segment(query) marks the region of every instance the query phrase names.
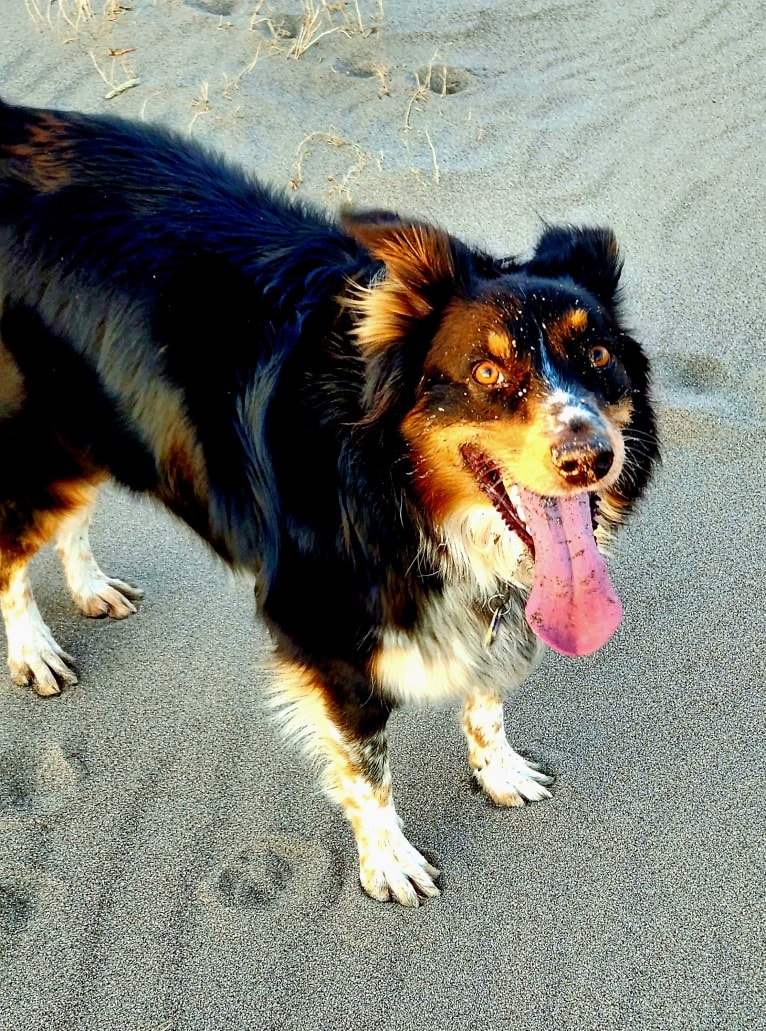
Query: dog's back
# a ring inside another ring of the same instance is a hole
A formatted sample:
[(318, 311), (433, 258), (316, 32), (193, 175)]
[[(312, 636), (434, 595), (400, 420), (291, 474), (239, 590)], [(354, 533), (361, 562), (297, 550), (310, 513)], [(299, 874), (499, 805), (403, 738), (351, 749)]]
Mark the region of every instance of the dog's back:
[(3, 292), (2, 337), (6, 364), (30, 384), (29, 399), (48, 398), (46, 421), (55, 423), (87, 476), (103, 469), (130, 488), (154, 493), (201, 533), (226, 559), (245, 566), (259, 560), (275, 528), (262, 525), (270, 516), (253, 503), (254, 490), (265, 498), (274, 491), (252, 435), (240, 432), (244, 404), (249, 418), (268, 407), (277, 371), (314, 323), (333, 324), (336, 294), (370, 261), (350, 238), (308, 206), (291, 203), (221, 159), (160, 129), (114, 119), (26, 109), (0, 104), (0, 288)]

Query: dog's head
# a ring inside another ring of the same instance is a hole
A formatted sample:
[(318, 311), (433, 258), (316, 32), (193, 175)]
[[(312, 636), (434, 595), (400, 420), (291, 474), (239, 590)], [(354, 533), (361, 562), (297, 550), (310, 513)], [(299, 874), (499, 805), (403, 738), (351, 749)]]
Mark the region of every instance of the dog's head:
[(535, 580), (526, 614), (533, 629), (553, 647), (570, 654), (585, 654), (602, 645), (618, 624), (621, 611), (593, 540), (622, 519), (646, 486), (657, 451), (646, 357), (619, 322), (618, 295), (621, 262), (613, 235), (606, 229), (547, 228), (528, 262), (498, 261), (467, 247), (435, 227), (379, 212), (344, 216), (344, 228), (385, 266), (385, 273), (358, 296), (358, 337), (367, 365), (367, 409), (371, 420), (394, 418), (408, 447), (420, 502), (436, 527), (466, 526), (478, 511), (489, 511), (535, 558)]

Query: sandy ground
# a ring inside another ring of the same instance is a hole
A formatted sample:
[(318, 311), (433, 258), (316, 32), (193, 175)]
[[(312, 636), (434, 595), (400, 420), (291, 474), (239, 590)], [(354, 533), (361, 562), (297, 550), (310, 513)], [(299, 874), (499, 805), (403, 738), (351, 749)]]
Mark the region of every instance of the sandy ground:
[(84, 0), (3, 0), (1, 93), (10, 100), (117, 113), (169, 123), (329, 207), (348, 200), (431, 217), (465, 238), (504, 253), (525, 253), (544, 219), (612, 224), (624, 249), (626, 310), (654, 360), (664, 446), (664, 466), (612, 565), (627, 617), (613, 642), (587, 661), (550, 657), (506, 711), (513, 741), (559, 775), (554, 800), (507, 813), (473, 792), (457, 723), (452, 711), (403, 712), (392, 721), (392, 760), (399, 807), (412, 839), (444, 868), (444, 896), (415, 912), (369, 901), (357, 884), (355, 849), (341, 817), (319, 796), (302, 758), (283, 748), (262, 704), (268, 642), (253, 620), (252, 585), (222, 570), (186, 530), (141, 502), (110, 492), (92, 535), (105, 569), (143, 584), (148, 594), (138, 616), (121, 623), (89, 621), (75, 614), (53, 555), (41, 554), (34, 567), (38, 601), (60, 643), (77, 657), (81, 682), (56, 700), (43, 701), (4, 681), (0, 695), (0, 1028), (5, 1029), (451, 1029), (766, 1028), (764, 861), (764, 393), (766, 9), (756, 0), (680, 3), (529, 0), (525, 3), (384, 0), (324, 13), (301, 45), (299, 4), (237, 0), (92, 0), (93, 18)]

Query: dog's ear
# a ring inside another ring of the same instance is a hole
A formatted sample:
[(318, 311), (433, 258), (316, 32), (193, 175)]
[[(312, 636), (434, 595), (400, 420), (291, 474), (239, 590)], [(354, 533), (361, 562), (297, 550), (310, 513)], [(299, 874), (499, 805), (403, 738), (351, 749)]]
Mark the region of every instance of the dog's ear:
[(341, 218), (342, 228), (365, 248), (372, 257), (384, 263), (389, 277), (399, 288), (399, 299), (412, 307), (411, 316), (423, 318), (433, 310), (439, 287), (446, 283), (454, 284), (456, 274), (454, 242), (446, 232), (425, 222), (404, 220), (392, 212), (375, 210), (360, 212), (346, 211)]
[(614, 235), (610, 229), (597, 227), (552, 226), (546, 228), (538, 242), (531, 260), (525, 264), (525, 270), (534, 275), (549, 278), (568, 277), (589, 291), (592, 295), (613, 312), (619, 303), (619, 281), (622, 269), (622, 262)]
[(373, 258), (385, 265), (386, 277), (375, 276), (360, 283), (347, 294), (347, 302), (355, 317), (355, 335), (362, 355), (366, 361), (366, 380), (363, 398), (366, 415), (363, 422), (372, 425), (387, 413), (412, 403), (412, 393), (422, 374), (422, 362), (433, 332), (427, 324), (454, 293), (460, 273), (456, 270), (468, 261), (463, 252), (470, 253), (444, 231), (427, 223), (406, 220), (386, 211), (343, 213), (341, 223), (343, 230), (356, 240)]

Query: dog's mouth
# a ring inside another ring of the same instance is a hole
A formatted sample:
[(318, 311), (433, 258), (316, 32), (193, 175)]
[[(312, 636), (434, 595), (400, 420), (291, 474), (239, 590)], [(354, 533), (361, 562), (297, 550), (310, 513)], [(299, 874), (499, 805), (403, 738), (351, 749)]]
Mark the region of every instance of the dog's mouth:
[(507, 487), (497, 467), (475, 444), (464, 444), (461, 449), (464, 462), (509, 529), (527, 546), (534, 560), (534, 582), (526, 607), (526, 618), (533, 631), (549, 646), (566, 655), (589, 655), (611, 638), (621, 620), (622, 607), (609, 578), (605, 561), (596, 545), (594, 530), (598, 509), (598, 496), (593, 492), (581, 492), (563, 497), (544, 496), (516, 484)]

